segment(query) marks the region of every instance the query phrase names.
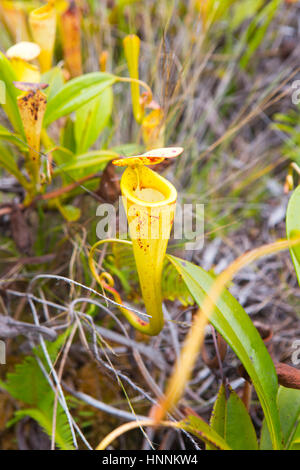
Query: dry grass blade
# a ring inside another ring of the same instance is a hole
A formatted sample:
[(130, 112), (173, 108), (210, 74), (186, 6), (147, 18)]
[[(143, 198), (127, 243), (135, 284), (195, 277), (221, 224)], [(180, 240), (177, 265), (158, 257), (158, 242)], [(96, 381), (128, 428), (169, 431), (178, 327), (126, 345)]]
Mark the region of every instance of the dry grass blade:
[[(120, 426), (105, 437), (99, 444), (95, 450), (105, 450), (116, 438), (129, 431), (138, 428), (153, 426), (156, 426), (155, 420), (149, 418), (143, 420), (133, 421)], [(169, 421), (164, 421), (159, 424), (165, 427), (172, 427), (177, 429), (179, 428), (179, 424), (175, 422)]]
[(214, 283), (209, 294), (206, 297), (194, 320), (194, 322), (188, 334), (179, 359), (176, 364), (175, 368), (167, 388), (166, 394), (154, 411), (154, 419), (157, 424), (162, 420), (166, 413), (170, 411), (176, 404), (182, 395), (184, 391), (186, 384), (190, 377), (203, 342), (205, 331), (205, 327), (208, 323), (217, 301), (223, 290), (233, 278), (236, 273), (249, 264), (260, 258), (290, 248), (288, 247), (299, 245), (300, 238), (290, 241), (284, 240), (269, 244), (253, 250), (239, 257), (223, 272), (218, 277)]

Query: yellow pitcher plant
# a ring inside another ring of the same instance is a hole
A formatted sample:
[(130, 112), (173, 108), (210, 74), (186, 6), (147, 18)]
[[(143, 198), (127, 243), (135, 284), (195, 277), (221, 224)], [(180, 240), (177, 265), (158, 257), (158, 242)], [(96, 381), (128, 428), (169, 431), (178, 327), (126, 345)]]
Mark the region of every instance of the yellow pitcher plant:
[(79, 8), (74, 0), (71, 0), (66, 11), (64, 11), (60, 17), (60, 30), (64, 55), (64, 59), (65, 65), (72, 78), (82, 75), (82, 65), (81, 42), (81, 13)]
[[(24, 92), (17, 97), (17, 103), (24, 129), (25, 134), (29, 149), (28, 150), (28, 154), (25, 158), (25, 165), (31, 181), (32, 189), (28, 196), (29, 198), (40, 190), (41, 181), (40, 168), (40, 141), (42, 128), (42, 124), (47, 102), (46, 95), (41, 90), (49, 85), (41, 84), (15, 82), (15, 86)], [(26, 204), (27, 201), (23, 202)]]
[(124, 37), (123, 43), (124, 51), (128, 67), (130, 77), (137, 82), (132, 81), (131, 86), (131, 91), (133, 114), (135, 119), (137, 123), (141, 123), (143, 119), (144, 113), (143, 108), (141, 104), (139, 84), (138, 85), (139, 76), (139, 72), (138, 68), (139, 62), (140, 40), (138, 36), (132, 34)]
[[(132, 34), (125, 37), (123, 41), (123, 45), (129, 73), (131, 80), (132, 78), (131, 86), (132, 108), (134, 117), (137, 123), (141, 125), (142, 137), (147, 150), (164, 146), (164, 133), (165, 129), (164, 120), (164, 113), (159, 104), (152, 99), (152, 93), (144, 92), (141, 96), (140, 92), (139, 75), (139, 62), (140, 40), (138, 36)], [(147, 115), (145, 112), (146, 108), (151, 110)]]
[[(174, 158), (181, 154), (183, 149), (179, 147), (152, 150), (142, 155), (120, 159), (112, 161), (114, 165), (127, 167), (121, 178), (121, 189), (124, 207), (126, 212), (132, 244), (141, 290), (149, 321), (145, 321), (137, 314), (121, 306), (121, 311), (133, 327), (145, 334), (153, 336), (160, 332), (164, 324), (162, 306), (161, 280), (163, 263), (174, 218), (177, 195), (175, 187), (167, 180), (146, 166), (160, 163), (166, 158)], [(107, 276), (98, 276), (93, 257), (94, 251), (99, 245), (109, 241), (119, 241), (117, 240), (101, 240), (92, 247), (89, 258), (89, 262), (92, 273), (102, 288), (111, 292), (120, 304), (120, 297), (113, 288), (113, 283), (107, 283)]]
[(41, 48), (41, 52), (39, 56), (39, 60), (42, 73), (46, 72), (51, 68), (54, 48), (56, 33), (56, 22), (57, 14), (54, 1), (52, 0), (45, 5), (30, 12), (29, 17), (29, 23), (33, 39)]

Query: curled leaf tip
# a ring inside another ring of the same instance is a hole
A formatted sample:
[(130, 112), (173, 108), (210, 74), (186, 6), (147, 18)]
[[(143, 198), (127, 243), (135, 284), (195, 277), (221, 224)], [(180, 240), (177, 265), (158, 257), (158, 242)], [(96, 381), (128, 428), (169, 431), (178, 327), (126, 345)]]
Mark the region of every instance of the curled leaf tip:
[(45, 89), (50, 85), (43, 83), (28, 82), (14, 81), (13, 83), (16, 88), (22, 91), (31, 91), (36, 92), (37, 90), (41, 90)]
[(119, 159), (113, 160), (112, 163), (116, 166), (125, 166), (148, 165), (154, 165), (160, 163), (165, 159), (170, 159), (178, 157), (183, 151), (183, 147), (168, 147), (166, 148), (154, 149), (143, 154), (136, 156), (127, 157)]

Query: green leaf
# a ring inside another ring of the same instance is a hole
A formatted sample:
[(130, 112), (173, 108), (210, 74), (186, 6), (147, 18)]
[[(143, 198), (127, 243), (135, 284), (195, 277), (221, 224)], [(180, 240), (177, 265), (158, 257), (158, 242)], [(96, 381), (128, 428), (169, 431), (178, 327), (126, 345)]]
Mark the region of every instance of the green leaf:
[[(272, 439), (274, 448), (281, 448), (281, 433), (278, 410), (277, 411), (276, 400), (278, 385), (277, 376), (273, 362), (260, 336), (249, 317), (241, 306), (233, 296), (225, 289), (216, 303), (216, 307), (210, 321), (223, 337), (240, 359), (251, 378), (261, 403)], [(200, 267), (188, 262), (172, 256), (168, 255), (168, 259), (175, 265), (198, 305), (201, 306), (207, 294), (209, 294), (214, 281), (213, 277)]]
[(46, 127), (54, 121), (75, 111), (99, 95), (108, 87), (112, 86), (117, 81), (117, 77), (111, 74), (102, 72), (95, 72), (93, 73), (89, 73), (73, 79), (66, 83), (48, 102), (44, 118), (44, 126)]
[[(289, 201), (287, 209), (286, 218), (286, 225), (287, 237), (290, 241), (293, 238), (300, 236), (300, 184), (295, 190), (292, 195)], [(299, 286), (300, 284), (300, 244), (290, 248), (290, 252), (295, 269), (297, 275)]]
[[(16, 365), (14, 372), (10, 372), (6, 376), (5, 382), (0, 380), (0, 386), (8, 392), (17, 400), (30, 406), (30, 408), (18, 410), (15, 414), (15, 418), (11, 422), (11, 424), (25, 416), (29, 416), (36, 420), (51, 437), (52, 431), (52, 423), (54, 399), (54, 394), (49, 384), (39, 366), (35, 358), (31, 356), (26, 356), (22, 363)], [(57, 412), (56, 433), (56, 442), (59, 447), (63, 449), (72, 449), (72, 438), (66, 414), (58, 402)], [(60, 349), (68, 337), (70, 330), (68, 329), (62, 334), (52, 343), (45, 341), (45, 342), (50, 359), (54, 362)], [(45, 360), (41, 347), (37, 347), (34, 352), (42, 361), (47, 372), (49, 373), (49, 367)]]
[(87, 152), (90, 147), (95, 143), (103, 129), (104, 129), (108, 122), (112, 112), (113, 102), (113, 92), (112, 87), (108, 87), (102, 92), (100, 96), (77, 110), (75, 116), (74, 130), (77, 149), (77, 153), (81, 154)]
[(300, 423), (298, 423), (297, 427), (294, 434), (289, 447), (289, 450), (300, 450)]
[[(45, 397), (44, 402), (39, 409), (36, 408), (19, 410), (15, 412), (15, 417), (17, 421), (23, 418), (28, 416), (37, 421), (44, 430), (49, 437), (53, 436), (52, 435), (52, 412), (54, 403), (53, 400), (53, 394), (51, 391), (51, 395), (47, 394)], [(56, 422), (56, 426), (55, 441), (58, 446), (61, 450), (74, 450), (74, 446), (72, 444), (72, 436), (70, 431), (69, 424), (64, 411), (59, 402), (57, 406)]]
[[(234, 391), (228, 386), (228, 398), (226, 398), (226, 391), (224, 386), (222, 383), (215, 403), (210, 422), (211, 428), (215, 430), (220, 436), (224, 438), (228, 445), (234, 450), (258, 450), (258, 445), (255, 430), (250, 417), (242, 401)], [(208, 444), (207, 448), (209, 451), (216, 448)]]
[[(53, 158), (56, 164), (60, 166), (66, 164), (66, 162), (69, 162), (75, 158), (75, 154), (73, 152), (66, 148), (62, 146), (57, 146), (53, 152)], [(53, 172), (58, 171), (56, 167)]]
[[(295, 433), (296, 426), (299, 426), (300, 412), (300, 390), (286, 388), (281, 386), (279, 389), (277, 399), (278, 406), (283, 437), (284, 448), (291, 448), (297, 438), (297, 429)], [(272, 449), (269, 433), (265, 421), (262, 426), (260, 448), (264, 450)]]
[(74, 123), (73, 121), (69, 116), (66, 120), (65, 124), (61, 130), (60, 141), (61, 146), (67, 149), (74, 154), (76, 153), (76, 144), (74, 130)]
[(193, 415), (189, 415), (186, 421), (182, 422), (180, 427), (193, 434), (205, 442), (212, 445), (217, 448), (221, 450), (231, 450), (231, 449), (227, 442), (214, 430), (203, 420), (199, 417)]
[[(49, 385), (44, 376), (35, 358), (31, 356), (26, 356), (22, 363), (16, 365), (14, 372), (11, 372), (6, 375), (5, 383), (0, 381), (2, 387), (6, 390), (16, 399), (29, 405), (36, 405), (40, 402), (42, 402), (45, 395), (49, 389)], [(66, 332), (59, 336), (53, 343), (46, 341), (48, 353), (52, 361), (55, 360), (58, 351), (66, 339), (70, 331), (66, 329)], [(44, 357), (40, 347), (33, 351), (42, 359)], [(46, 370), (48, 371), (49, 367), (45, 363)]]
[(27, 356), (21, 364), (17, 364), (14, 372), (6, 374), (6, 383), (0, 382), (1, 386), (6, 390), (16, 399), (24, 403), (31, 405), (35, 405), (40, 402), (48, 391), (49, 386), (36, 362), (35, 357)]
[(255, 430), (253, 424), (244, 404), (237, 394), (232, 390), (230, 390), (230, 395), (227, 403), (225, 429), (225, 440), (233, 450), (258, 450), (258, 445)]
[(45, 83), (49, 85), (44, 91), (47, 97), (48, 101), (54, 97), (61, 89), (64, 85), (64, 78), (62, 69), (58, 66), (56, 66), (51, 69), (42, 75), (41, 80), (42, 83)]
[(75, 170), (84, 169), (92, 167), (97, 167), (98, 170), (100, 170), (102, 165), (114, 159), (119, 158), (119, 154), (109, 150), (101, 150), (97, 151), (92, 151), (78, 156), (74, 156), (73, 160), (69, 160), (66, 164), (62, 164), (54, 170), (54, 175), (56, 175), (65, 172), (69, 172)]
[(14, 85), (13, 82), (17, 80), (17, 79), (9, 61), (4, 55), (4, 54), (0, 52), (0, 80), (4, 81), (5, 87), (5, 102), (2, 106), (10, 121), (16, 132), (20, 133), (24, 138), (24, 131), (22, 123), (17, 104), (17, 97), (19, 92)]
[(295, 436), (293, 436), (295, 429), (296, 425), (299, 425), (300, 413), (300, 390), (286, 388), (281, 386), (278, 392), (278, 406), (279, 410), (282, 429), (283, 434), (284, 444), (288, 446), (291, 445), (294, 440)]
[[(226, 393), (225, 388), (223, 384), (221, 384), (216, 401), (215, 401), (213, 409), (210, 420), (210, 424), (211, 428), (219, 434), (223, 439), (225, 436), (225, 431), (226, 409)], [(213, 450), (217, 449), (209, 444), (206, 447), (207, 450)]]

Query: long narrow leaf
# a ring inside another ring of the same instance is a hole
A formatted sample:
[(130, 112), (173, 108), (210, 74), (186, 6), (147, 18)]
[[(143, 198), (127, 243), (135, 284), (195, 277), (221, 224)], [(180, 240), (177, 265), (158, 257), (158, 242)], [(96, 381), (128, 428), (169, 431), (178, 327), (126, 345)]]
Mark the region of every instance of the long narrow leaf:
[(118, 158), (119, 154), (115, 152), (108, 150), (100, 150), (98, 151), (92, 151), (78, 156), (69, 161), (65, 164), (61, 164), (54, 172), (54, 176), (55, 175), (66, 172), (70, 172), (71, 170), (75, 170), (84, 169), (97, 166), (99, 171), (101, 169), (99, 166), (111, 160)]
[[(276, 371), (272, 360), (259, 334), (248, 316), (244, 310), (234, 297), (225, 289), (219, 298), (213, 314), (210, 319), (211, 322), (224, 338), (237, 355), (243, 364), (252, 380), (261, 403), (266, 419), (274, 447), (281, 448), (281, 431), (278, 411), (276, 404), (276, 400), (278, 385)], [(214, 281), (213, 277), (200, 267), (170, 255), (168, 257), (178, 270), (198, 305), (201, 306), (207, 294), (209, 294)]]
[[(299, 236), (300, 234), (300, 184), (293, 193), (289, 201), (286, 216), (286, 227), (287, 235), (288, 239)], [(300, 245), (290, 248), (291, 257), (293, 261), (299, 284), (300, 286)]]
[(87, 103), (94, 98), (98, 96), (108, 87), (112, 86), (117, 81), (117, 77), (111, 74), (102, 72), (94, 72), (72, 79), (59, 90), (58, 93), (49, 99), (44, 119), (44, 126), (46, 127), (56, 120), (71, 113)]
[[(296, 437), (297, 431), (295, 433), (295, 427), (296, 425), (300, 426), (300, 390), (286, 388), (284, 387), (280, 387), (278, 393), (277, 401), (282, 429), (284, 446), (286, 448), (291, 448)], [(265, 421), (264, 421), (262, 426), (260, 448), (263, 450), (271, 450), (272, 448), (270, 437)]]
[(100, 134), (107, 124), (112, 112), (113, 100), (113, 94), (112, 87), (108, 87), (99, 96), (76, 111), (76, 117), (74, 125), (75, 138), (76, 142), (76, 149), (78, 154), (85, 153), (97, 140)]

